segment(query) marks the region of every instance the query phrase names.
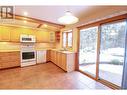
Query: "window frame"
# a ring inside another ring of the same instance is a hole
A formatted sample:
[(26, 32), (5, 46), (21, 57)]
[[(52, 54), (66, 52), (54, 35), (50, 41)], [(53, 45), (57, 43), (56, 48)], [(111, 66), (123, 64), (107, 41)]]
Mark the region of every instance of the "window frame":
[[(73, 48), (73, 31), (72, 30), (68, 30), (63, 32), (62, 33), (62, 48), (68, 48), (67, 49)], [(71, 33), (72, 33), (72, 46), (68, 46), (68, 34)], [(63, 42), (63, 36), (65, 32), (66, 34), (66, 46), (64, 47)]]

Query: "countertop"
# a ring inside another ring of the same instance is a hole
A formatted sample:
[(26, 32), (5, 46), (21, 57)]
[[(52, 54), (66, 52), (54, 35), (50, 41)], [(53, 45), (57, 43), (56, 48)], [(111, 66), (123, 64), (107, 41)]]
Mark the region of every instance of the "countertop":
[(61, 53), (71, 54), (69, 53), (74, 53), (76, 52), (68, 51), (63, 51), (56, 49), (50, 49)]
[(0, 50), (0, 52), (15, 52), (19, 51), (20, 53), (20, 50)]
[[(35, 49), (36, 51), (43, 50), (51, 50), (56, 51), (62, 53), (71, 54), (69, 53), (74, 53), (76, 52), (68, 51), (62, 51), (58, 49)], [(0, 52), (15, 52), (19, 51), (20, 52), (22, 50), (0, 50)]]
[[(20, 52), (22, 50), (13, 50), (10, 49), (6, 50), (0, 50), (0, 52), (14, 52), (19, 51)], [(35, 49), (36, 51), (43, 50), (51, 50), (49, 49)]]

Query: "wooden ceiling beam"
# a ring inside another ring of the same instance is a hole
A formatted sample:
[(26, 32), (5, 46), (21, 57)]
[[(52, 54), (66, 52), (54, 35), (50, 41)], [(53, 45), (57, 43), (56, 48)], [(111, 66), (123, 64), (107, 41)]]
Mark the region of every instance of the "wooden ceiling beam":
[(50, 25), (55, 27), (64, 28), (66, 26), (63, 25), (50, 22), (42, 20), (41, 20), (34, 18), (24, 16), (16, 15), (15, 13), (15, 19), (22, 20), (26, 20), (26, 21), (40, 24), (45, 24)]
[(41, 24), (40, 24), (36, 27), (39, 28), (43, 25)]

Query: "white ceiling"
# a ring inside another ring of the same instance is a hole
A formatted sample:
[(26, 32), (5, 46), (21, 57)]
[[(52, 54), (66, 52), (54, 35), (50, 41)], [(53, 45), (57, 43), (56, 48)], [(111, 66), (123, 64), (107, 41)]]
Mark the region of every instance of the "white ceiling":
[(28, 17), (30, 17), (42, 20), (51, 22), (55, 23), (60, 24), (57, 20), (57, 19), (65, 14), (65, 12), (69, 10), (69, 11), (73, 13), (73, 15), (77, 16), (79, 19), (79, 23), (78, 21), (77, 25), (80, 25), (87, 22), (98, 19), (102, 18), (108, 15), (108, 16), (113, 14), (118, 13), (123, 11), (127, 11), (127, 6), (15, 6), (15, 14), (22, 15), (23, 17), (23, 11), (28, 12)]
[(89, 9), (94, 8), (91, 6), (16, 6), (15, 9), (15, 14), (22, 15), (23, 15), (23, 12), (28, 12), (28, 17), (36, 18), (39, 19), (55, 23), (60, 24), (57, 20), (58, 18), (64, 15), (66, 11), (69, 11), (73, 13), (73, 15), (74, 15), (80, 18), (80, 14), (87, 12), (88, 12)]
[[(19, 15), (24, 16), (23, 13), (24, 12), (28, 12), (28, 17), (34, 18), (50, 22), (60, 24), (57, 20), (57, 19), (65, 14), (65, 12), (69, 10), (69, 11), (73, 13), (73, 15), (77, 16), (79, 18), (79, 22), (75, 24), (71, 25), (69, 25), (69, 28), (81, 26), (85, 24), (91, 23), (96, 21), (108, 18), (114, 16), (127, 13), (127, 6), (15, 6), (15, 14)], [(8, 20), (6, 21), (0, 20), (0, 24), (9, 24), (13, 25), (24, 26), (28, 27), (37, 28), (39, 25), (39, 23), (31, 22), (24, 23), (24, 20), (15, 20), (17, 19), (9, 21)], [(39, 28), (42, 29), (46, 29), (44, 28), (54, 31), (59, 31), (60, 29), (61, 28), (52, 25), (48, 25), (48, 27), (44, 27), (43, 25)], [(66, 28), (68, 27), (67, 25)]]

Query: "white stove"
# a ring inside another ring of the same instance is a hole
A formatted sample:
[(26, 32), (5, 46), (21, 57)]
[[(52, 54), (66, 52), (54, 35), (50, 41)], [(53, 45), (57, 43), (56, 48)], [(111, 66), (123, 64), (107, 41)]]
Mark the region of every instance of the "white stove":
[(35, 65), (36, 63), (36, 52), (34, 48), (34, 44), (26, 43), (22, 43), (21, 48), (21, 67), (32, 65)]

